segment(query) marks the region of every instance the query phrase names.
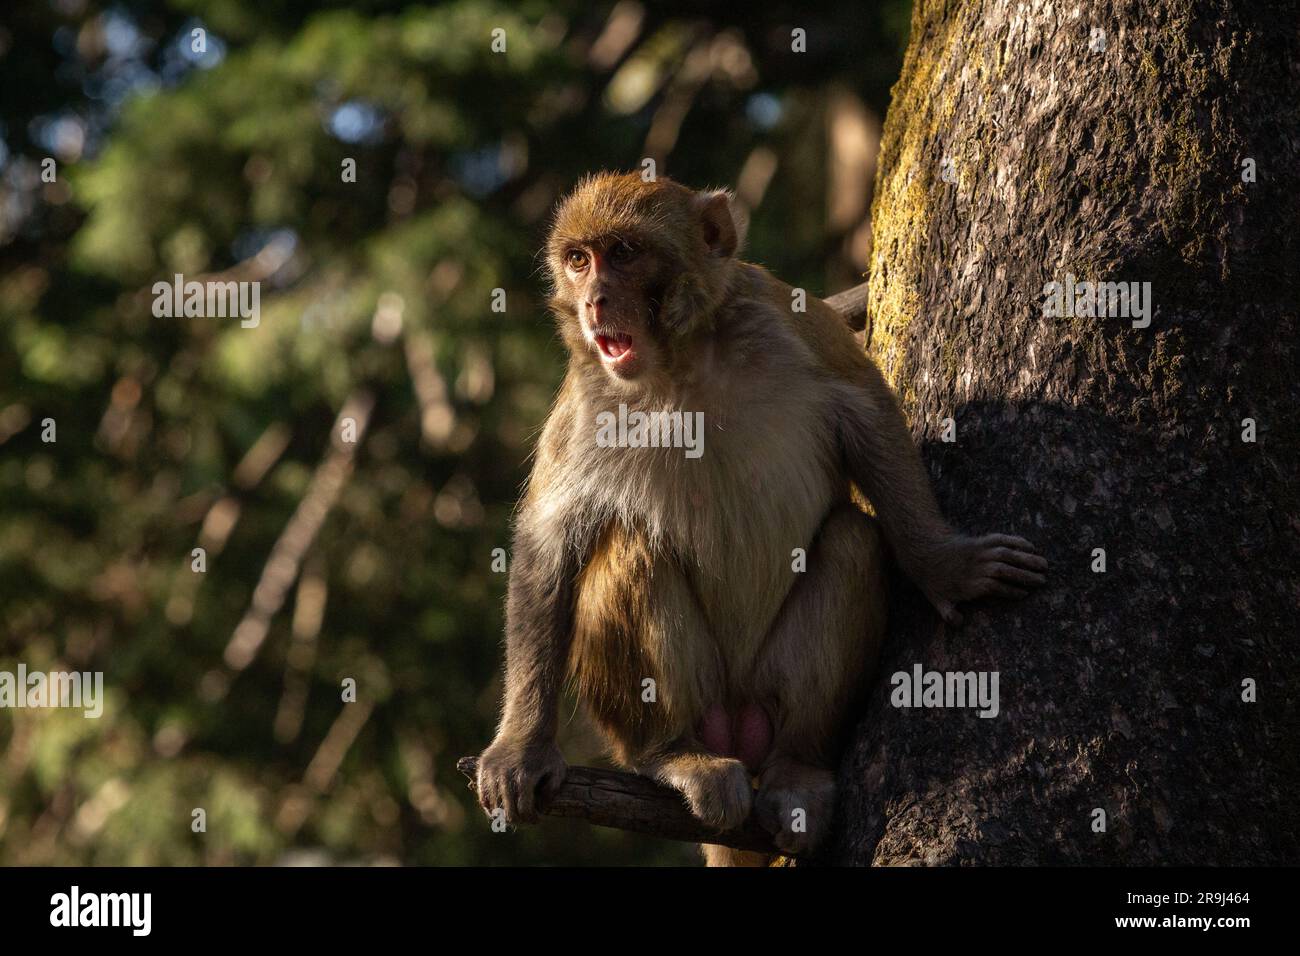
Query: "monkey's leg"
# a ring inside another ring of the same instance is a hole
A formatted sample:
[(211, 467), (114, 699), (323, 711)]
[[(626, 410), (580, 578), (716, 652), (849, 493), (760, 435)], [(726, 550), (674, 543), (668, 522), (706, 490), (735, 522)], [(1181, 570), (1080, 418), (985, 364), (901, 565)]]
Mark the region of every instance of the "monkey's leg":
[(717, 646), (685, 575), (669, 556), (651, 551), (643, 532), (614, 524), (604, 531), (579, 581), (571, 666), (577, 689), (610, 742), (617, 761), (682, 792), (692, 812), (704, 822), (723, 830), (739, 825), (750, 813), (753, 794), (750, 775), (741, 761), (711, 752), (697, 734), (708, 703), (721, 695), (722, 671)]
[(877, 661), (884, 634), (885, 610), (884, 549), (877, 523), (850, 503), (836, 507), (826, 518), (809, 553), (807, 569), (788, 595), (764, 646), (755, 673), (755, 694), (769, 709), (773, 724), (772, 746), (760, 773), (754, 814), (781, 849), (795, 854), (816, 847), (831, 824), (834, 794), (834, 767), (846, 713)]

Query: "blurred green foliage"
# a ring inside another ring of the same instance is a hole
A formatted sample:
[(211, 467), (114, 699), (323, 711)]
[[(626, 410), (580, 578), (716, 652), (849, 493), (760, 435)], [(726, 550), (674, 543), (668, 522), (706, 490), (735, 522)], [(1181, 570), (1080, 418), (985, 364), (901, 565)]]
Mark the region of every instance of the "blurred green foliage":
[[(535, 257), (553, 201), (587, 170), (637, 167), (649, 144), (660, 151), (660, 171), (694, 185), (758, 182), (748, 253), (792, 282), (829, 293), (855, 277), (854, 223), (828, 221), (829, 103), (845, 97), (879, 119), (906, 40), (908, 2), (797, 4), (455, 2), (426, 6), (381, 2), (303, 4), (286, 0), (175, 0), (171, 3), (22, 0), (0, 17), (0, 669), (104, 671), (107, 703), (98, 721), (73, 710), (0, 710), (0, 864), (262, 864), (288, 861), (456, 864), (691, 862), (692, 849), (559, 821), (495, 836), (473, 805), (453, 762), (490, 740), (498, 701), (504, 575), (491, 570), (493, 548), (507, 548), (509, 515), (562, 366)], [(154, 318), (151, 286), (175, 275), (261, 280), (261, 324), (245, 330), (235, 318)], [(345, 402), (364, 393), (375, 401), (337, 500), (311, 490), (340, 448), (330, 437)], [(323, 518), (286, 569), (267, 561), (296, 512)], [(599, 760), (598, 742), (571, 706), (562, 743), (571, 762)], [(791, 53), (791, 28), (807, 30), (807, 53)], [(253, 618), (251, 654), (231, 640)], [(340, 699), (346, 677), (357, 681), (357, 703)], [(492, 52), (492, 30), (505, 30), (506, 52)], [(207, 570), (192, 570), (192, 549), (203, 546)], [(206, 811), (206, 833), (191, 830), (194, 809)], [(496, 288), (507, 293), (504, 313), (489, 308)], [(54, 182), (40, 178), (45, 158), (56, 160)]]

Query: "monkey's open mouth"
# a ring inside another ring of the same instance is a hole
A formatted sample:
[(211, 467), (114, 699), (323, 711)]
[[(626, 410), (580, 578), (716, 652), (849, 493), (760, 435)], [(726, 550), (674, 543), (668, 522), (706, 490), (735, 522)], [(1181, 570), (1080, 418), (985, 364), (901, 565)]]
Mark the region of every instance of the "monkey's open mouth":
[(623, 357), (632, 347), (632, 337), (625, 333), (611, 332), (594, 335), (595, 341), (603, 356), (612, 360), (617, 360)]

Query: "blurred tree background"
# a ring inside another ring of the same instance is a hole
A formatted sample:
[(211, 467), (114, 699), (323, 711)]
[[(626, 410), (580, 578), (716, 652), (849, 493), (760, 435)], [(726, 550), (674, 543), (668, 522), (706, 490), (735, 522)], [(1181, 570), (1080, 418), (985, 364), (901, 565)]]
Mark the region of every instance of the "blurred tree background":
[[(98, 721), (77, 710), (0, 710), (0, 864), (544, 863), (688, 863), (693, 849), (559, 821), (496, 836), (474, 806), (453, 762), (488, 743), (497, 717), (504, 575), (492, 570), (492, 549), (508, 547), (509, 515), (563, 365), (536, 256), (553, 202), (585, 172), (656, 160), (660, 172), (696, 186), (731, 185), (753, 216), (747, 255), (793, 283), (827, 295), (860, 281), (870, 244), (868, 215), (880, 124), (908, 35), (907, 0), (751, 4), (592, 2), (302, 3), (291, 0), (7, 0), (0, 28), (0, 669), (103, 671), (107, 705)], [(184, 278), (260, 281), (262, 316), (256, 329), (229, 318), (154, 318), (152, 283)], [(571, 762), (599, 761), (599, 744), (571, 705), (561, 741)], [(339, 442), (339, 418), (356, 419), (358, 442)], [(191, 830), (194, 809), (206, 810), (206, 833)], [(346, 678), (357, 681), (356, 703), (341, 700)], [(495, 288), (505, 289), (507, 310), (491, 310)], [(204, 548), (206, 571), (194, 571), (193, 549)], [(490, 48), (499, 27), (507, 50)]]

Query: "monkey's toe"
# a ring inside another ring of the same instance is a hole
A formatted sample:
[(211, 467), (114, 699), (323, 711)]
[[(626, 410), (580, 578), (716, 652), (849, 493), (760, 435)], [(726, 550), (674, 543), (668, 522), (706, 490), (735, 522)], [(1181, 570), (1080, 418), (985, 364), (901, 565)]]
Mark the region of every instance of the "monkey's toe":
[(773, 768), (762, 776), (754, 805), (754, 815), (759, 824), (772, 835), (774, 843), (783, 852), (795, 855), (810, 851), (822, 842), (830, 827), (834, 800), (834, 783), (832, 773), (817, 768), (792, 766)]
[(672, 783), (683, 793), (693, 814), (704, 823), (719, 830), (728, 830), (740, 826), (749, 815), (753, 804), (753, 791), (748, 772), (740, 761), (732, 759), (719, 759), (701, 765), (688, 775)]

